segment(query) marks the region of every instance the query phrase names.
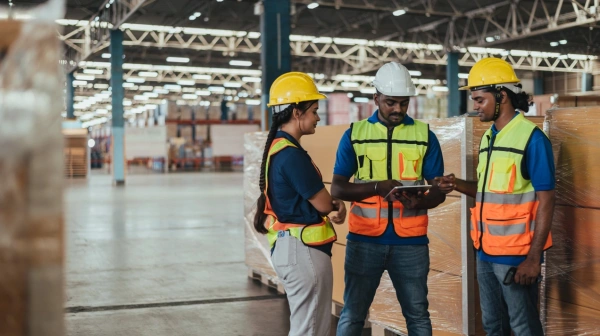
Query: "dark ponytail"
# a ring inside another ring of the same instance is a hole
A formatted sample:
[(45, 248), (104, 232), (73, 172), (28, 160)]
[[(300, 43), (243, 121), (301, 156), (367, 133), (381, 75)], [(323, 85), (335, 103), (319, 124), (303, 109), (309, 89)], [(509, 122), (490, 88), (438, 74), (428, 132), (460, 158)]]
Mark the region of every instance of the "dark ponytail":
[[(517, 94), (512, 91), (505, 88), (499, 89), (507, 94), (507, 97), (515, 109), (518, 109), (524, 112), (529, 112), (529, 101), (530, 95), (525, 92), (520, 92), (522, 93)], [(486, 88), (482, 91), (489, 92), (495, 94), (498, 92), (496, 88)]]
[(261, 164), (259, 183), (260, 194), (256, 203), (256, 213), (254, 219), (254, 227), (257, 232), (263, 234), (269, 233), (264, 224), (267, 218), (267, 214), (264, 213), (266, 202), (265, 187), (266, 189), (266, 179), (267, 177), (265, 173), (268, 154), (271, 146), (280, 127), (290, 121), (292, 117), (294, 108), (296, 108), (303, 113), (315, 102), (313, 101), (309, 102), (302, 102), (298, 104), (292, 104), (282, 111), (277, 113), (273, 113), (272, 118), (272, 123), (266, 141)]

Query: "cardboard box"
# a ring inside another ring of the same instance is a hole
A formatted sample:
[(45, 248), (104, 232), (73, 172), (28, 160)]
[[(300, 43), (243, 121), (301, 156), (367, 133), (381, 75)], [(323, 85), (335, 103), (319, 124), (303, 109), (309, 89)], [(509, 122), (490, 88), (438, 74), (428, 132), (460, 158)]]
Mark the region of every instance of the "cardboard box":
[(316, 134), (302, 137), (301, 142), (302, 147), (308, 152), (316, 166), (319, 168), (323, 177), (323, 181), (331, 183), (333, 175), (333, 171), (337, 149), (340, 140), (345, 131), (349, 128), (349, 125), (339, 125), (335, 126), (316, 127)]
[(548, 112), (549, 132), (556, 153), (557, 204), (569, 204), (587, 207), (600, 208), (600, 184), (596, 181), (597, 170), (600, 165), (600, 134), (597, 129), (600, 122), (600, 107), (585, 107), (581, 108), (557, 109)]
[(346, 246), (338, 243), (334, 243), (332, 251), (332, 255), (333, 279), (333, 293), (332, 298), (335, 302), (343, 305), (344, 303), (343, 297), (345, 285), (344, 278), (344, 266)]

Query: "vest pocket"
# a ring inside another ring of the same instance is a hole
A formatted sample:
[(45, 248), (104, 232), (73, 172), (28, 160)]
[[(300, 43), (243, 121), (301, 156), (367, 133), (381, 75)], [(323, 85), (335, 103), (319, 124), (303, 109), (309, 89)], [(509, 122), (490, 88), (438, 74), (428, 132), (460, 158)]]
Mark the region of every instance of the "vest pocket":
[(492, 163), (489, 184), (489, 190), (493, 192), (500, 193), (513, 193), (514, 187), (516, 176), (516, 169), (515, 160), (512, 158), (497, 158), (492, 161)]
[(414, 149), (402, 148), (399, 154), (399, 164), (400, 176), (402, 180), (418, 180), (419, 176), (417, 170), (421, 157), (418, 150)]
[[(503, 218), (500, 216), (496, 216), (496, 218), (486, 218), (485, 222), (486, 234), (486, 241), (487, 245), (495, 247), (503, 247), (508, 248), (513, 247), (530, 245), (532, 240), (532, 235), (529, 235), (531, 219), (531, 213), (517, 215), (517, 217)], [(507, 255), (511, 255), (513, 253), (506, 253)]]
[(374, 180), (385, 179), (386, 173), (386, 167), (385, 163), (386, 157), (386, 152), (385, 148), (379, 147), (366, 147), (366, 154), (362, 160), (362, 164), (359, 168), (360, 177), (363, 179)]

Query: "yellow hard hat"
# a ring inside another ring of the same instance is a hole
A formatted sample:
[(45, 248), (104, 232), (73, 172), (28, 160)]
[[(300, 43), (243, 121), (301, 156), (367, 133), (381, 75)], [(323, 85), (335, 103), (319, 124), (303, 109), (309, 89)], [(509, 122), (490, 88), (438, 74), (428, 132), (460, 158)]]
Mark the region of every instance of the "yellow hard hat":
[(278, 77), (273, 83), (270, 89), (270, 93), (268, 107), (303, 102), (301, 101), (321, 100), (327, 97), (319, 92), (312, 78), (305, 73), (299, 72), (288, 72)]
[(491, 58), (485, 58), (477, 62), (472, 68), (469, 73), (467, 86), (461, 87), (460, 90), (467, 90), (479, 87), (493, 86), (499, 84), (515, 84), (520, 82), (515, 73), (514, 70), (510, 64), (502, 59), (490, 57)]

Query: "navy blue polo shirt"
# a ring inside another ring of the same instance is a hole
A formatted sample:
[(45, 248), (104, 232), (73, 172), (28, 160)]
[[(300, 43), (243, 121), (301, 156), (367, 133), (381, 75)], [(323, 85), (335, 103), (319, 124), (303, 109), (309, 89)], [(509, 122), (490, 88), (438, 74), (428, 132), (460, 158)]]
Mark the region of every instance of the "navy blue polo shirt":
[[(355, 174), (358, 169), (358, 164), (355, 151), (351, 143), (351, 128), (345, 132), (340, 141), (336, 157), (334, 169), (334, 174), (344, 176), (349, 178)], [(428, 139), (428, 147), (423, 162), (422, 175), (427, 181), (443, 175), (444, 171), (444, 166), (443, 159), (439, 142), (435, 134), (430, 129)], [(383, 235), (379, 237), (371, 237), (349, 233), (347, 239), (351, 241), (355, 241), (389, 245), (424, 245), (429, 243), (427, 236), (420, 237), (404, 238), (400, 237), (395, 233), (393, 225), (388, 225)], [(367, 120), (371, 123), (376, 123), (381, 122), (378, 117), (378, 110)], [(415, 120), (407, 115), (402, 120), (403, 125), (413, 125)]]
[[(276, 138), (285, 138), (298, 147), (287, 147), (271, 157), (268, 175), (268, 193), (272, 208), (279, 221), (286, 223), (305, 224), (316, 224), (322, 222), (322, 218), (314, 207), (308, 200), (325, 187), (321, 177), (315, 168), (309, 155), (300, 145), (296, 139), (284, 131), (277, 131)], [(331, 256), (332, 242), (315, 248), (322, 251)]]
[[(535, 191), (550, 191), (555, 189), (555, 170), (554, 159), (551, 142), (541, 129), (537, 128), (533, 133), (530, 140), (525, 149), (525, 158), (524, 156), (526, 171), (522, 172), (530, 178)], [(478, 256), (480, 260), (495, 263), (516, 266), (520, 265), (526, 258), (526, 256), (491, 256), (484, 253), (483, 250), (478, 250)], [(492, 138), (501, 132), (497, 130), (494, 123), (491, 128), (492, 134)], [(532, 175), (530, 172), (536, 172)], [(519, 114), (518, 111), (515, 116)]]

